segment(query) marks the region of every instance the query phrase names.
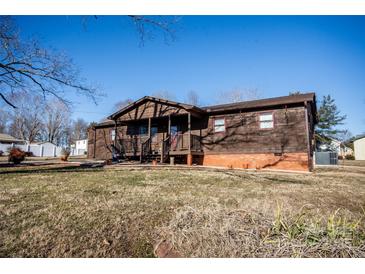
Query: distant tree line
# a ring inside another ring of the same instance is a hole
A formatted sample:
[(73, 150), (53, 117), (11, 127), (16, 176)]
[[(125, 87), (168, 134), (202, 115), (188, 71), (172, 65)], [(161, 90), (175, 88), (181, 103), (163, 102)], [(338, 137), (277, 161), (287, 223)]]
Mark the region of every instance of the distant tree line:
[(86, 121), (80, 118), (73, 120), (71, 117), (71, 113), (69, 106), (57, 99), (45, 100), (42, 96), (34, 95), (24, 92), (18, 92), (10, 97), (13, 102), (16, 102), (17, 108), (13, 109), (9, 108), (0, 108), (0, 133), (7, 133), (17, 138), (31, 142), (42, 141), (48, 141), (57, 145), (68, 146), (77, 140), (87, 138), (87, 129), (89, 125)]

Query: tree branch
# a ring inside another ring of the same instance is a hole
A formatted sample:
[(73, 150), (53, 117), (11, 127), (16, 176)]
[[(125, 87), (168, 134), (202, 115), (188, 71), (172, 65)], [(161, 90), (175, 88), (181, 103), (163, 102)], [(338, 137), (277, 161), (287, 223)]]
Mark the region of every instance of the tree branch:
[(18, 108), (14, 105), (9, 101), (7, 99), (0, 91), (0, 96), (5, 102), (6, 103), (15, 109)]

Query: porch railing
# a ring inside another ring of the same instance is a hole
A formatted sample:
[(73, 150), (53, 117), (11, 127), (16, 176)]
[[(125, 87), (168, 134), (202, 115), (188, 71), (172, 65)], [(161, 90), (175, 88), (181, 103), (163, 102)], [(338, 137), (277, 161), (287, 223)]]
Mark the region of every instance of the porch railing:
[(201, 137), (197, 135), (191, 135), (191, 150), (194, 151), (200, 151), (202, 150)]
[[(189, 150), (189, 134), (187, 133), (182, 133), (184, 134), (179, 134), (171, 135), (170, 140), (170, 150), (175, 151)], [(200, 151), (201, 149), (201, 140), (200, 136), (191, 134), (191, 137), (190, 142), (190, 146), (191, 150), (196, 151)]]
[(117, 147), (122, 155), (136, 155), (140, 153), (141, 149), (141, 144), (145, 141), (146, 141), (148, 137), (144, 137), (132, 136), (134, 137), (118, 139), (117, 146)]
[[(143, 136), (134, 136), (134, 137), (118, 139), (116, 147), (120, 152), (121, 155), (132, 155), (139, 156), (141, 153), (145, 155), (151, 152), (151, 149), (159, 150), (162, 155), (167, 155), (169, 151), (184, 151), (189, 150), (189, 133), (184, 133), (182, 134), (174, 134), (166, 138), (158, 144), (152, 144), (152, 140), (147, 137)], [(201, 151), (202, 148), (201, 143), (201, 137), (197, 135), (192, 134), (190, 141), (190, 149), (193, 151)], [(159, 145), (161, 149), (156, 149)]]

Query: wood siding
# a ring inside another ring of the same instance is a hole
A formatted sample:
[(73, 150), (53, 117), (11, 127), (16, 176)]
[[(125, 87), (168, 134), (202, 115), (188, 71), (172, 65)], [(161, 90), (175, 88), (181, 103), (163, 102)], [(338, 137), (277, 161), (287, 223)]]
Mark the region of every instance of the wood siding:
[[(210, 116), (206, 122), (207, 124), (206, 128), (202, 130), (202, 140), (205, 153), (209, 154), (222, 153), (275, 153), (298, 152), (307, 152), (307, 144), (305, 114), (305, 107), (296, 107), (294, 108), (269, 110), (273, 113), (274, 121), (274, 128), (270, 129), (260, 129), (259, 122), (259, 117), (260, 113), (265, 113), (268, 111), (262, 111), (239, 113)], [(214, 133), (213, 123), (215, 118), (225, 118), (225, 124), (226, 128), (225, 132), (218, 133)]]
[[(114, 130), (114, 127), (106, 127), (102, 128), (97, 128), (95, 129), (90, 128), (88, 131), (88, 157), (90, 158), (94, 158), (94, 154), (96, 159), (111, 159), (112, 157), (112, 153), (110, 145), (114, 143), (113, 142), (111, 136), (111, 131)], [(95, 143), (94, 136), (94, 130), (96, 131), (96, 141)], [(95, 155), (94, 152), (94, 144), (96, 144), (95, 149)]]
[(119, 117), (117, 121), (124, 121), (139, 120), (143, 119), (163, 117), (165, 116), (183, 114), (187, 114), (188, 112), (182, 108), (179, 108), (165, 104), (155, 102), (151, 101), (148, 101), (136, 107), (135, 108)]
[[(308, 128), (306, 122), (306, 113), (305, 106), (292, 106), (287, 108), (283, 106), (260, 111), (234, 112), (227, 114), (212, 115), (208, 113), (203, 118), (191, 117), (191, 135), (201, 136), (204, 155), (200, 156), (202, 164), (218, 162), (222, 160), (224, 165), (230, 163), (235, 167), (242, 167), (246, 165), (245, 159), (256, 159), (255, 165), (264, 166), (268, 163), (273, 167), (273, 163), (279, 167), (287, 167), (293, 169), (301, 169), (305, 166), (311, 167), (312, 144), (314, 125), (314, 118), (309, 103), (308, 108)], [(163, 139), (167, 136), (168, 128), (168, 119), (165, 115), (171, 115), (171, 126), (178, 125), (178, 133), (188, 133), (188, 116), (186, 112), (175, 108), (160, 112), (152, 110), (160, 108), (154, 104), (139, 108), (123, 116), (118, 121), (116, 138), (121, 139), (139, 136), (139, 125), (148, 126), (148, 118), (152, 118), (151, 127), (157, 127), (156, 143), (160, 146)], [(89, 129), (88, 157), (94, 158), (94, 133), (96, 135), (95, 159), (111, 159), (111, 148), (112, 142), (111, 131), (115, 129), (113, 124), (106, 126), (101, 126)], [(259, 114), (268, 112), (273, 113), (274, 129), (260, 129), (259, 122)], [(214, 122), (215, 118), (225, 118), (225, 132), (214, 133)], [(280, 159), (280, 164), (276, 164), (276, 159)], [(143, 117), (135, 121), (135, 117)], [(228, 162), (227, 157), (232, 159)], [(259, 157), (262, 161), (258, 162)]]

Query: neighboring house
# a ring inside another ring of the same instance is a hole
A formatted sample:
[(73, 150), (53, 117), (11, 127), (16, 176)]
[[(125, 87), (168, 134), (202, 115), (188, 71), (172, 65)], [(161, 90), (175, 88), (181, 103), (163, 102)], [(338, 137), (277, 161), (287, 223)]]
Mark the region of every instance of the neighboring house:
[(144, 161), (155, 159), (161, 162), (169, 162), (169, 158), (174, 157), (175, 162), (211, 166), (221, 166), (235, 168), (269, 168), (291, 170), (311, 170), (313, 165), (314, 127), (316, 120), (316, 102), (314, 93), (308, 93), (274, 98), (203, 107), (202, 107), (146, 96), (134, 102), (109, 116), (108, 120), (88, 128), (88, 158), (109, 159), (113, 156), (120, 155), (128, 159), (134, 158)]
[(353, 155), (353, 150), (342, 142), (333, 138), (330, 138), (330, 142), (328, 143), (321, 143), (316, 147), (318, 147), (318, 151), (330, 151), (337, 152), (338, 156), (344, 157), (348, 155)]
[(21, 140), (14, 137), (10, 135), (2, 133), (0, 133), (0, 151), (1, 151), (5, 154), (7, 154), (8, 150), (15, 146), (23, 145), (27, 142), (25, 140)]
[(4, 152), (4, 154), (7, 154), (10, 149), (14, 147), (20, 148), (22, 150), (26, 152), (30, 152), (36, 157), (53, 157), (60, 156), (62, 148), (57, 146), (52, 143), (48, 142), (41, 142), (29, 143), (26, 141), (17, 139), (9, 135), (5, 134), (0, 134), (0, 150)]
[(358, 136), (353, 139), (354, 146), (354, 150), (355, 160), (365, 160), (365, 134), (363, 135)]
[(2, 133), (0, 133), (0, 144), (24, 144), (27, 142), (24, 140), (16, 139), (16, 138), (10, 135)]
[(87, 139), (83, 139), (81, 140), (77, 140), (76, 139), (75, 144), (71, 145), (71, 154), (72, 156), (81, 155), (85, 155), (85, 154), (87, 151), (88, 144), (88, 140)]

